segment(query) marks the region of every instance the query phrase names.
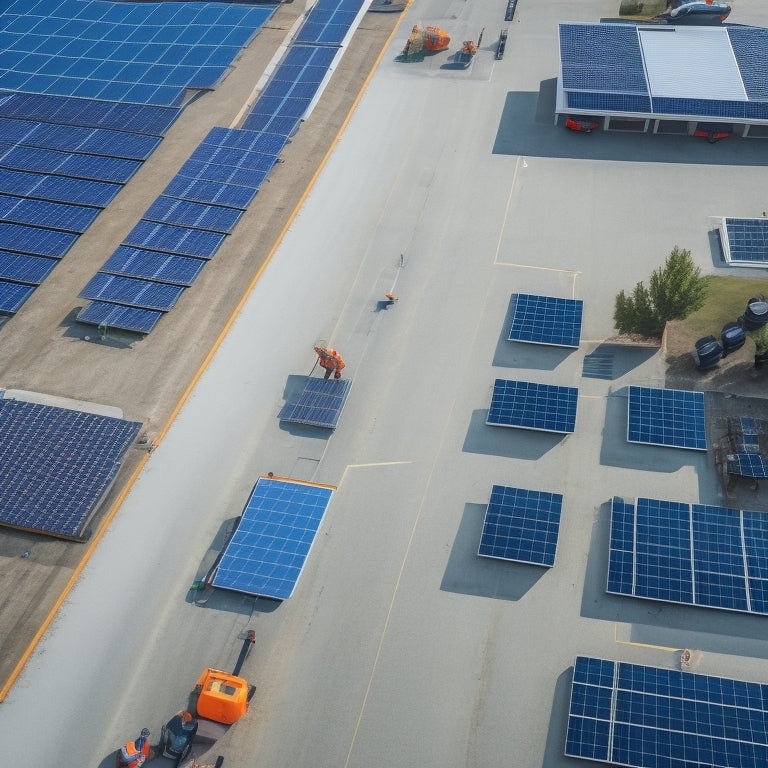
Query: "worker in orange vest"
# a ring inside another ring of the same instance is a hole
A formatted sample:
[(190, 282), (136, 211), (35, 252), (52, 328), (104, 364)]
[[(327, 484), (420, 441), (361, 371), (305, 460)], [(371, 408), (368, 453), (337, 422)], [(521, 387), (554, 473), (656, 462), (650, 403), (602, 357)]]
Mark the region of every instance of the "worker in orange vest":
[(345, 363), (339, 354), (335, 349), (326, 348), (315, 346), (314, 349), (318, 356), (318, 360), (320, 364), (325, 370), (324, 378), (329, 379), (332, 373), (335, 379), (341, 379), (341, 370), (345, 367)]
[(150, 732), (148, 729), (144, 728), (138, 738), (133, 741), (126, 744), (118, 751), (117, 764), (119, 768), (124, 766), (128, 768), (141, 768), (149, 758), (150, 754), (150, 747), (148, 739)]

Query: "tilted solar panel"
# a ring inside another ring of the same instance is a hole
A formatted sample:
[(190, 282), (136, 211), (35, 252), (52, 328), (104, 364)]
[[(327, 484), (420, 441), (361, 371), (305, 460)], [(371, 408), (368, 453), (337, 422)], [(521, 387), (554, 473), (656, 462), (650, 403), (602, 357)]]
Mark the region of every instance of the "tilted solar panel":
[(741, 452), (743, 453), (727, 454), (726, 458), (727, 473), (744, 477), (759, 478), (764, 478), (768, 477), (768, 457), (756, 452)]
[(53, 201), (94, 206), (102, 208), (106, 207), (122, 188), (122, 184), (70, 178), (66, 177), (12, 170), (0, 168), (0, 192)]
[(144, 309), (136, 307), (115, 304), (107, 302), (93, 301), (81, 310), (75, 318), (79, 321), (91, 325), (128, 331), (143, 334), (151, 332), (163, 314), (161, 311)]
[(351, 387), (351, 381), (347, 379), (323, 379), (316, 377), (308, 377), (306, 384), (296, 403), (285, 403), (278, 416), (281, 421), (308, 425), (322, 428), (335, 429), (337, 425)]
[(702, 392), (631, 386), (629, 388), (627, 441), (632, 442), (707, 451), (707, 446), (704, 396)]
[(175, 305), (185, 287), (174, 285), (98, 272), (79, 294), (83, 298), (126, 305), (144, 309), (163, 311), (168, 311)]
[(206, 262), (200, 259), (161, 252), (123, 246), (119, 246), (101, 268), (101, 272), (185, 286), (190, 286), (202, 269)]
[(725, 255), (727, 263), (751, 266), (768, 262), (768, 220), (764, 218), (738, 218), (728, 217), (723, 219), (721, 227), (725, 235)]
[(0, 257), (0, 278), (17, 282), (27, 283), (33, 285), (39, 285), (48, 275), (58, 262), (59, 259), (7, 252), (1, 252)]
[(0, 220), (29, 225), (78, 233), (84, 232), (100, 213), (100, 208), (73, 205), (62, 203), (0, 194)]
[(579, 347), (584, 301), (526, 294), (514, 294), (512, 299), (513, 309), (512, 323), (507, 339), (513, 341), (571, 347)]
[(170, 197), (237, 208), (245, 211), (259, 190), (253, 188), (190, 177), (176, 175), (162, 193)]
[(333, 488), (286, 479), (260, 477), (246, 504), (236, 531), (227, 545), (214, 575), (213, 586), (279, 600), (290, 598), (300, 577), (333, 492)]
[(77, 234), (0, 221), (0, 249), (30, 254), (60, 258), (64, 256), (77, 239)]
[(127, 245), (206, 259), (212, 258), (226, 237), (225, 233), (202, 230), (189, 227), (184, 227), (150, 221), (141, 219), (125, 237), (123, 242)]
[(33, 292), (35, 287), (34, 285), (22, 284), (0, 279), (0, 312), (10, 314), (16, 313)]
[(218, 232), (227, 233), (231, 232), (243, 214), (242, 210), (221, 206), (210, 205), (167, 197), (160, 195), (145, 213), (142, 219), (146, 220)]
[(563, 496), (559, 494), (493, 485), (484, 521), (478, 555), (493, 558), (523, 562), (552, 567), (555, 560)]
[(496, 379), (486, 424), (497, 426), (515, 427), (561, 433), (572, 433), (575, 429), (578, 389), (570, 387), (564, 387), (527, 382)]

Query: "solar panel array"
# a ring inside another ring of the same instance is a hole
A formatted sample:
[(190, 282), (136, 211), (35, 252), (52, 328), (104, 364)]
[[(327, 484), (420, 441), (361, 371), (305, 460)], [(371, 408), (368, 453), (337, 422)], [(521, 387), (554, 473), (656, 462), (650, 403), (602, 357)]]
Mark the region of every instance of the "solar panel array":
[(294, 42), (299, 45), (315, 45), (340, 46), (351, 29), (360, 10), (362, 3), (358, 0), (320, 0), (313, 7), (297, 34)]
[(721, 766), (725, 768), (751, 768), (768, 764), (768, 686), (759, 684), (677, 670), (665, 669), (579, 656), (575, 660), (569, 708), (565, 755), (635, 768), (697, 768), (701, 766)]
[(513, 306), (513, 317), (508, 340), (513, 341), (544, 344), (577, 348), (579, 346), (583, 311), (583, 300), (568, 299), (526, 294), (514, 294), (512, 298)]
[(29, 93), (52, 94), (140, 104), (175, 105), (181, 103), (186, 88), (211, 89), (223, 78), (235, 57), (274, 13), (275, 5), (255, 5), (223, 3), (128, 3), (99, 0), (16, 0), (7, 5), (0, 17), (4, 53), (0, 67), (0, 88)]
[(257, 596), (283, 600), (291, 597), (301, 573), (331, 497), (333, 488), (293, 480), (260, 477), (246, 505), (236, 531), (225, 549), (213, 579), (213, 586)]
[(768, 218), (736, 218), (728, 217), (722, 219), (721, 228), (721, 241), (726, 262), (732, 265), (753, 266), (768, 262)]
[[(7, 144), (0, 156), (0, 313), (14, 314), (93, 222), (161, 141), (162, 133), (178, 115), (178, 109), (135, 105), (117, 105), (83, 99), (0, 93), (0, 135)], [(116, 128), (115, 123), (125, 122), (130, 128)]]
[(559, 494), (494, 485), (484, 521), (478, 555), (493, 558), (517, 561), (552, 567), (555, 559), (563, 496)]
[(612, 504), (607, 592), (648, 599), (768, 615), (768, 514), (707, 505), (639, 498), (633, 505), (615, 497)]
[(491, 403), (486, 423), (495, 426), (513, 427), (561, 433), (573, 433), (575, 428), (578, 394), (578, 388), (496, 379), (494, 385)]
[(768, 458), (760, 453), (752, 452), (741, 452), (727, 455), (726, 460), (727, 473), (744, 477), (759, 478), (764, 478), (768, 477)]
[(335, 429), (346, 401), (351, 385), (351, 381), (346, 379), (322, 379), (318, 377), (309, 377), (296, 403), (288, 403), (281, 409), (278, 418), (282, 421), (331, 429)]
[(123, 457), (138, 433), (141, 423), (51, 406), (0, 398), (0, 525), (75, 539), (81, 538), (90, 519), (118, 471)]
[[(564, 110), (616, 114), (719, 118), (748, 121), (768, 119), (768, 60), (768, 29), (728, 25), (727, 34), (747, 100), (724, 98), (687, 98), (653, 94), (647, 79), (645, 57), (641, 36), (642, 27), (632, 24), (572, 24), (562, 23), (560, 29), (561, 83), (564, 94)], [(675, 34), (672, 28), (651, 28), (659, 34)]]
[(629, 388), (627, 441), (632, 442), (707, 451), (704, 396), (702, 392), (633, 386)]

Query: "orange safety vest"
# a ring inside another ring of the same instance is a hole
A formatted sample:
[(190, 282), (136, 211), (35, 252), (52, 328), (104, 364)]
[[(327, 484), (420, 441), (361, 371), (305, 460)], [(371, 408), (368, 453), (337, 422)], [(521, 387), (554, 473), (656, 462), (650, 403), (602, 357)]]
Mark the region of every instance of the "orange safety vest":
[(135, 742), (130, 742), (123, 746), (120, 751), (120, 757), (122, 762), (129, 766), (138, 761), (137, 765), (142, 765), (145, 761), (149, 754), (149, 744), (147, 740), (144, 740), (141, 750), (137, 747)]

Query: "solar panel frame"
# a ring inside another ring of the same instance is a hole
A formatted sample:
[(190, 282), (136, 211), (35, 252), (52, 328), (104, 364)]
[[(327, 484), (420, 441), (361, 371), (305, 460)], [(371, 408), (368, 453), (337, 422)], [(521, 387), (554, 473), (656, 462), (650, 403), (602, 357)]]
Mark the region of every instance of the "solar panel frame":
[(152, 331), (164, 313), (160, 311), (144, 309), (137, 307), (116, 304), (108, 302), (93, 301), (78, 312), (76, 319), (80, 322), (91, 325), (138, 333), (145, 335)]
[(486, 510), (478, 551), (479, 556), (504, 560), (521, 562), (550, 567), (554, 567), (563, 498), (562, 494), (493, 485), (490, 500)]
[(282, 478), (268, 478), (260, 477), (246, 504), (238, 527), (224, 550), (212, 581), (212, 586), (277, 600), (290, 599), (302, 573), (331, 498), (334, 488)]
[(756, 452), (741, 452), (726, 455), (726, 467), (729, 474), (737, 475), (742, 477), (759, 478), (764, 478), (768, 477), (768, 457)]
[(627, 440), (630, 442), (669, 447), (706, 451), (707, 447), (705, 404), (703, 392), (695, 391), (655, 388), (629, 385)]
[(295, 403), (286, 403), (277, 415), (280, 421), (311, 426), (328, 429), (336, 428), (351, 388), (351, 379), (326, 379), (309, 376), (303, 389)]
[(751, 267), (768, 262), (768, 221), (764, 218), (753, 218), (723, 217), (721, 225), (723, 252), (727, 263), (734, 266), (746, 266)]
[(533, 383), (529, 382), (495, 379), (486, 425), (512, 427), (541, 431), (560, 433), (573, 433), (575, 429), (578, 395), (578, 388)]
[(143, 279), (124, 277), (117, 275), (97, 272), (80, 293), (80, 297), (91, 300), (125, 305), (142, 309), (154, 310), (165, 312), (174, 307), (185, 287)]
[(527, 294), (512, 294), (513, 316), (507, 339), (512, 341), (578, 348), (580, 340), (583, 311), (583, 301), (578, 299), (569, 299)]

